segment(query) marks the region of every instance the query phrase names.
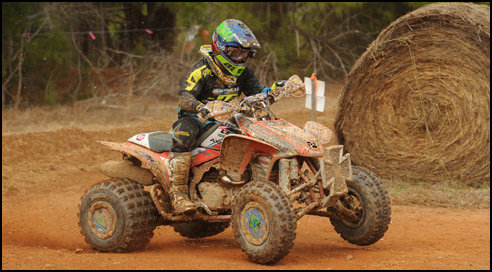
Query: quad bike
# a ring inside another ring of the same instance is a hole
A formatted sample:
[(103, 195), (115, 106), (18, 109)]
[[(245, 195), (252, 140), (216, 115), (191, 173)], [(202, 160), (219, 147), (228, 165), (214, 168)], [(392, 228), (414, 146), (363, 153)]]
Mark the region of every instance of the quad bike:
[[(190, 197), (197, 207), (197, 212), (191, 215), (174, 214), (169, 195), (170, 184), (168, 158), (172, 141), (171, 133), (163, 131), (137, 134), (124, 143), (99, 142), (123, 154), (122, 161), (109, 161), (102, 165), (101, 171), (111, 178), (89, 188), (81, 199), (79, 217), (79, 224), (86, 241), (96, 250), (102, 252), (127, 252), (141, 249), (148, 244), (156, 227), (160, 225), (172, 225), (181, 236), (192, 238), (203, 238), (221, 233), (232, 224), (232, 231), (241, 248), (252, 261), (262, 264), (274, 264), (287, 255), (293, 246), (296, 235), (296, 222), (306, 214), (327, 217), (341, 237), (350, 243), (362, 246), (370, 245), (382, 238), (388, 228), (391, 210), (389, 197), (383, 185), (373, 172), (362, 167), (352, 166), (349, 153), (344, 154), (342, 145), (329, 146), (332, 132), (321, 124), (310, 121), (300, 128), (274, 115), (264, 93), (243, 98), (239, 104), (217, 101), (206, 104), (211, 113), (202, 120), (213, 118), (219, 122), (210, 126), (197, 140), (192, 152), (192, 160), (188, 184)], [(297, 76), (278, 91), (275, 100), (283, 96), (299, 96), (305, 94), (304, 86)]]

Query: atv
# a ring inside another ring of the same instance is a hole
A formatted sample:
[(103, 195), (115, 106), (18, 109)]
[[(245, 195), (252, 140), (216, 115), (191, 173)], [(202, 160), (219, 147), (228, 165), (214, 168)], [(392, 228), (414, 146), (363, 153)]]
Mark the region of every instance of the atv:
[[(330, 145), (332, 131), (321, 124), (309, 121), (301, 128), (275, 116), (271, 109), (267, 94), (244, 97), (238, 104), (216, 101), (208, 102), (207, 107), (211, 113), (202, 120), (214, 120), (197, 140), (192, 152), (192, 160), (188, 184), (190, 197), (197, 207), (197, 213), (191, 214), (174, 214), (169, 195), (170, 182), (168, 164), (173, 135), (166, 131), (161, 131), (137, 134), (124, 143), (104, 142), (100, 143), (122, 153), (122, 159), (118, 161), (111, 160), (102, 165), (101, 171), (110, 178), (91, 187), (82, 196), (79, 208), (79, 224), (84, 239), (98, 252), (128, 252), (143, 249), (149, 242), (157, 225), (171, 225), (181, 236), (194, 239), (208, 237), (221, 233), (231, 225), (234, 236), (243, 252), (254, 262), (262, 264), (275, 264), (287, 255), (293, 247), (296, 234), (297, 221), (306, 215), (328, 217), (336, 232), (349, 243), (361, 246), (371, 245), (382, 238), (389, 226), (391, 209), (388, 193), (382, 183), (374, 173), (368, 169), (351, 164), (350, 154), (344, 152), (342, 145)], [(279, 88), (275, 101), (284, 96), (300, 96), (304, 94), (294, 84)]]

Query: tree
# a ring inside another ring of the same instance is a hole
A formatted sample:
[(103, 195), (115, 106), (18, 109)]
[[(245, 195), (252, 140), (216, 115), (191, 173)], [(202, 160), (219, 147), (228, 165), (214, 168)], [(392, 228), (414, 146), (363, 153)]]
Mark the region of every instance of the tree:
[[(178, 61), (194, 61), (201, 57), (198, 51), (199, 46), (209, 43), (211, 34), (222, 21), (229, 18), (241, 20), (252, 29), (262, 46), (256, 58), (248, 62), (264, 84), (271, 84), (275, 80), (288, 78), (291, 74), (307, 75), (316, 72), (319, 79), (335, 81), (343, 79), (357, 59), (377, 36), (382, 29), (401, 16), (425, 4), (414, 2), (202, 2), (44, 2), (34, 3), (4, 2), (2, 8), (2, 106), (39, 103), (52, 104), (71, 102), (90, 97), (95, 97), (118, 91), (114, 86), (119, 81), (125, 81), (139, 73), (143, 58), (158, 54), (166, 54), (166, 61), (177, 61), (171, 57), (180, 57)], [(187, 57), (183, 58), (183, 48), (193, 46)], [(190, 42), (198, 28), (203, 35), (196, 35), (195, 41)]]

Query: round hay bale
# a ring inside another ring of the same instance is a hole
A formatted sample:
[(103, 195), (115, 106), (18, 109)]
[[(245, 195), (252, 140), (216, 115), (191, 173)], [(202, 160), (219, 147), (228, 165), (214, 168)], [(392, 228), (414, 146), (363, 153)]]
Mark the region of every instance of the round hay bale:
[(434, 181), (451, 180), (463, 182), (468, 185), (477, 185), (490, 180), (490, 6), (467, 3), (438, 3), (428, 5), (403, 16), (384, 29), (355, 64), (345, 81), (340, 97), (335, 125), (339, 143), (349, 152), (354, 163), (371, 169), (383, 177), (404, 180)]

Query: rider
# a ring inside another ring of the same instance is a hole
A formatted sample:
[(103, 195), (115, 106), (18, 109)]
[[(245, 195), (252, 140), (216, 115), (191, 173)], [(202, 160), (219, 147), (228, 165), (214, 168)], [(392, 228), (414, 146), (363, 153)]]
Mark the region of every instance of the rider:
[[(205, 124), (199, 121), (198, 116), (204, 117), (210, 112), (205, 105), (208, 101), (221, 100), (225, 102), (238, 98), (243, 93), (248, 96), (260, 93), (265, 93), (273, 97), (276, 83), (270, 88), (261, 84), (252, 71), (246, 64), (248, 58), (252, 58), (261, 46), (253, 33), (243, 22), (233, 19), (227, 19), (220, 24), (214, 32), (212, 38), (212, 45), (204, 45), (199, 49), (204, 58), (195, 63), (186, 79), (181, 84), (178, 92), (179, 98), (178, 120), (173, 124), (173, 142), (169, 158), (169, 165), (171, 186), (170, 190), (171, 200), (175, 213), (181, 213), (190, 214), (196, 211), (195, 203), (191, 202), (188, 193), (188, 177), (191, 158), (191, 150), (196, 138)], [(273, 104), (274, 98), (269, 100)]]

